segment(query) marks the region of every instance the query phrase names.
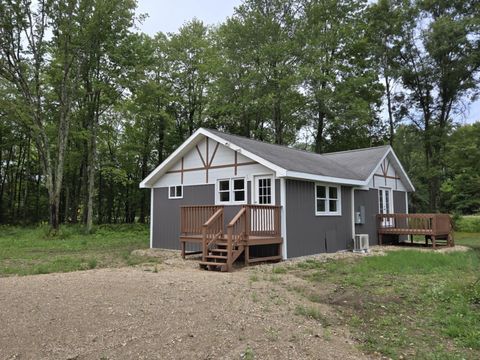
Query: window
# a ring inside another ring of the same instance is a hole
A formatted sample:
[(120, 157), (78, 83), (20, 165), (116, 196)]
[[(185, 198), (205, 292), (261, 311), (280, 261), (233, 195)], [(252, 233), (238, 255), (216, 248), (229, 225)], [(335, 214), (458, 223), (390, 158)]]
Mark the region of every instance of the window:
[(315, 206), (316, 211), (316, 215), (341, 215), (340, 187), (338, 186), (315, 185), (315, 199), (316, 203)]
[(230, 200), (230, 180), (221, 180), (218, 182), (219, 200), (221, 202), (229, 202)]
[(170, 186), (169, 189), (169, 199), (178, 199), (183, 198), (183, 187), (182, 185), (179, 185), (175, 186)]
[(218, 203), (245, 203), (246, 199), (246, 193), (245, 178), (235, 178), (233, 179), (226, 179), (218, 180), (217, 185), (217, 192), (218, 194), (217, 199)]
[(265, 177), (256, 177), (256, 199), (255, 203), (262, 205), (270, 205), (273, 203), (272, 190), (272, 177), (270, 176)]

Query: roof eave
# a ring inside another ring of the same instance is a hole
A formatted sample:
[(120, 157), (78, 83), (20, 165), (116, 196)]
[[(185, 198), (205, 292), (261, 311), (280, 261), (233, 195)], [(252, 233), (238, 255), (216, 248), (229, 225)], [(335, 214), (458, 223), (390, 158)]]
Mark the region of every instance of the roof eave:
[(344, 185), (361, 186), (365, 186), (368, 182), (360, 180), (344, 178), (325, 176), (306, 173), (294, 171), (286, 171), (286, 175), (278, 177), (283, 177), (297, 179), (308, 180), (320, 182), (340, 184)]

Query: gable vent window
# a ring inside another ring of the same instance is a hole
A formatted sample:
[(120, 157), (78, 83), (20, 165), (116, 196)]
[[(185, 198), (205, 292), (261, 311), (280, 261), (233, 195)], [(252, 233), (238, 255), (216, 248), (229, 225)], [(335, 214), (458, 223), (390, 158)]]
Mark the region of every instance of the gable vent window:
[(316, 184), (315, 189), (315, 202), (316, 215), (341, 215), (341, 195), (340, 186), (329, 186)]
[(246, 184), (244, 178), (235, 178), (233, 179), (223, 179), (217, 181), (217, 203), (222, 204), (241, 204), (246, 202)]
[(179, 185), (175, 186), (170, 186), (169, 189), (169, 199), (179, 199), (183, 198), (183, 187), (182, 185)]

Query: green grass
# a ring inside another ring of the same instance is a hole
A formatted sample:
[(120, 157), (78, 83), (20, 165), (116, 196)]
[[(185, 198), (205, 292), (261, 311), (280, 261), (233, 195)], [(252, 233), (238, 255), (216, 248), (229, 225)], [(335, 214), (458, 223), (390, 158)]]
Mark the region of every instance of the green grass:
[[(295, 314), (316, 318), (314, 303), (319, 302), (327, 303), (335, 307), (343, 317), (361, 343), (362, 348), (368, 352), (378, 352), (393, 359), (406, 358), (431, 359), (480, 359), (480, 233), (455, 233), (456, 244), (471, 246), (472, 250), (465, 252), (440, 253), (409, 250), (392, 251), (383, 256), (376, 256), (353, 259), (321, 261), (310, 260), (300, 263), (290, 272), (308, 280), (310, 285), (297, 292), (312, 302), (312, 306), (301, 306), (296, 308)], [(327, 295), (321, 291), (316, 294), (315, 289), (332, 288), (336, 289)]]
[(131, 250), (149, 248), (148, 225), (108, 225), (96, 227), (93, 233), (89, 235), (85, 235), (81, 227), (71, 226), (63, 226), (55, 237), (48, 236), (48, 228), (44, 227), (27, 228), (13, 227), (0, 227), (0, 276), (42, 274), (57, 272), (65, 272), (98, 268), (134, 265), (144, 262), (146, 258), (141, 258), (131, 255)]

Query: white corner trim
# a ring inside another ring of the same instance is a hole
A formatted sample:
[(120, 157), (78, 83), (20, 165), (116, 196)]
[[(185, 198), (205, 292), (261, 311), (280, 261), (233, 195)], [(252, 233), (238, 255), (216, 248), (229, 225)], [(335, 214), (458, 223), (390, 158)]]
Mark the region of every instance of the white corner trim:
[(153, 222), (154, 204), (154, 188), (151, 188), (151, 194), (150, 213), (150, 248), (153, 248)]
[(282, 251), (283, 259), (286, 260), (288, 256), (287, 253), (287, 243), (286, 210), (286, 179), (281, 177), (280, 182), (280, 194), (281, 216), (281, 235), (283, 239), (282, 247)]
[(406, 212), (404, 213), (408, 214), (409, 213), (408, 202), (408, 192), (405, 191), (405, 200)]

